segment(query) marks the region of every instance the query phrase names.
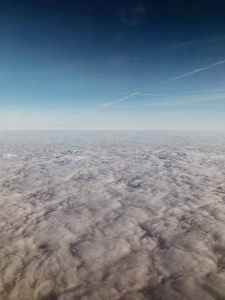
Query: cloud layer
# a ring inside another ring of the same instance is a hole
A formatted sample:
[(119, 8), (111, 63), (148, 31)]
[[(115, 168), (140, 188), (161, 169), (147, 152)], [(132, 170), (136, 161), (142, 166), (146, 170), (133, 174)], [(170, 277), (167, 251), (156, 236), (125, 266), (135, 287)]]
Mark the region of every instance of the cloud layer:
[(0, 232), (0, 299), (7, 300), (70, 300), (75, 299), (88, 300), (107, 299), (116, 300), (173, 299), (177, 300), (224, 299), (225, 295), (225, 184), (225, 135), (217, 133), (208, 134), (189, 132), (184, 133), (148, 132), (113, 132), (29, 133), (7, 134), (2, 132), (0, 146)]

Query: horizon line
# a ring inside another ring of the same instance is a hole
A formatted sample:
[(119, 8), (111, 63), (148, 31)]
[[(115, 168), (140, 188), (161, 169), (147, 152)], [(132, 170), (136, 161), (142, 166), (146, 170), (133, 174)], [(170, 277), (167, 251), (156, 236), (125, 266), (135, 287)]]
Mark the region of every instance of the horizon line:
[(1, 129), (0, 127), (0, 132), (7, 131), (225, 131), (225, 128), (180, 128), (146, 128), (140, 129), (142, 128), (133, 128), (129, 129), (125, 128), (116, 129), (112, 128), (105, 129), (101, 128), (93, 128), (95, 129), (87, 128), (79, 128), (81, 129), (72, 128), (62, 129), (64, 128), (46, 129), (34, 129), (36, 128), (28, 129), (12, 129), (14, 128), (6, 129)]

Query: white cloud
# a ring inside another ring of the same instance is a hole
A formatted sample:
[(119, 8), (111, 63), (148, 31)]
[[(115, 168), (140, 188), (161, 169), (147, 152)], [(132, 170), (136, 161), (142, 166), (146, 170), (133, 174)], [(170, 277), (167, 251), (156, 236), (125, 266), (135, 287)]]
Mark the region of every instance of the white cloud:
[(13, 300), (34, 299), (82, 300), (99, 299), (121, 300), (168, 299), (211, 300), (221, 298), (224, 294), (225, 224), (224, 149), (225, 133), (163, 132), (78, 132), (21, 133), (1, 133), (0, 162), (0, 187), (1, 191), (0, 230), (0, 298)]
[(112, 105), (116, 104), (125, 100), (138, 94), (140, 93), (136, 92), (134, 93), (133, 93), (129, 95), (119, 99), (115, 101), (106, 103), (101, 105), (100, 108), (103, 108), (108, 107)]
[(182, 78), (190, 76), (197, 73), (211, 69), (217, 66), (225, 63), (225, 60), (220, 60), (222, 61), (219, 61), (208, 66), (203, 68), (199, 68), (187, 73), (180, 75), (168, 80), (162, 82), (162, 83), (166, 83), (177, 80), (182, 79)]

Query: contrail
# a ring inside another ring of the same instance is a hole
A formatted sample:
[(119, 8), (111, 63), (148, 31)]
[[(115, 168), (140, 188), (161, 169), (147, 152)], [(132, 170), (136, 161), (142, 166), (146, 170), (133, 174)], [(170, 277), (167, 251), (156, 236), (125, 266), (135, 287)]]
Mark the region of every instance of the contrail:
[(115, 101), (106, 103), (101, 105), (99, 109), (106, 108), (104, 107), (108, 107), (117, 103), (121, 102), (126, 99), (138, 94), (140, 93), (138, 92), (134, 92), (136, 93), (133, 93), (129, 95)]
[(157, 96), (161, 97), (163, 95), (159, 94), (145, 93), (137, 93), (141, 96), (154, 96), (159, 97)]
[[(161, 84), (167, 83), (169, 82), (178, 80), (192, 75), (199, 72), (205, 71), (209, 69), (211, 69), (217, 66), (225, 63), (225, 60), (222, 60), (203, 68), (199, 68), (188, 73), (183, 74), (168, 80), (161, 82)], [(156, 94), (144, 93), (136, 92), (129, 95), (112, 102), (110, 102), (100, 105), (101, 106), (94, 111), (101, 109), (108, 107), (109, 107), (115, 104), (123, 101), (138, 94), (138, 95), (143, 96), (161, 96), (160, 94)]]
[(224, 36), (210, 37), (197, 40), (193, 40), (185, 42), (182, 42), (174, 45), (169, 48), (178, 48), (194, 45), (198, 44), (202, 44), (213, 43), (223, 41), (225, 40), (225, 36), (223, 35)]
[(208, 66), (203, 68), (199, 68), (195, 70), (188, 73), (183, 74), (168, 80), (162, 82), (160, 83), (165, 83), (173, 81), (178, 80), (185, 77), (190, 76), (196, 73), (200, 72), (216, 67), (217, 65), (224, 64), (225, 62), (225, 60), (223, 60), (218, 62), (217, 62)]

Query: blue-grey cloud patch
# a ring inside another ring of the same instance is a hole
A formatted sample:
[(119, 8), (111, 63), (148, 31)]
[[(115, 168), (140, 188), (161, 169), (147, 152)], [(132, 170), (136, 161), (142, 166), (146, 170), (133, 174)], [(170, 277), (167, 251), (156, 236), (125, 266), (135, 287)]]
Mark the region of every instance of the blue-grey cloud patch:
[(145, 18), (146, 13), (146, 9), (142, 4), (138, 3), (139, 4), (132, 4), (122, 8), (120, 12), (120, 14), (121, 22), (125, 25), (131, 27), (136, 26), (142, 24)]
[(37, 132), (11, 134), (1, 133), (0, 162), (0, 232), (0, 299), (9, 300), (42, 299), (73, 300), (107, 299), (116, 300), (172, 299), (211, 300), (224, 298), (225, 258), (225, 187), (224, 183), (225, 171), (225, 133), (176, 132), (172, 133), (160, 132), (51, 132), (47, 133)]

